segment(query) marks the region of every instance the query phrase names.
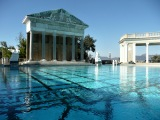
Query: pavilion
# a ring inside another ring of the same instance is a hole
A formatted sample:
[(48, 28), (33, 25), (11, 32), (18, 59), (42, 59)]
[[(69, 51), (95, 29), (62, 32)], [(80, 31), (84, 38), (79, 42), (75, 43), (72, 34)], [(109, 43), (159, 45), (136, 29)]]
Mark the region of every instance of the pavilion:
[[(53, 10), (32, 14), (25, 16), (25, 17), (22, 23), (27, 25), (26, 26), (27, 38), (26, 57), (27, 61), (74, 61), (79, 60), (83, 61), (84, 59), (83, 41), (84, 37), (84, 30), (89, 26), (83, 22), (79, 19), (73, 15), (72, 15), (65, 10), (63, 9), (59, 9), (57, 10)], [(78, 48), (79, 46), (80, 55), (76, 54), (78, 53)]]
[(121, 38), (119, 42), (120, 46), (120, 62), (127, 63), (131, 61), (134, 61), (132, 62), (136, 63), (136, 46), (146, 46), (146, 63), (150, 62), (149, 61), (148, 59), (149, 47), (151, 45), (160, 45), (160, 32), (151, 32), (147, 33), (140, 33), (130, 34), (126, 34), (123, 36)]

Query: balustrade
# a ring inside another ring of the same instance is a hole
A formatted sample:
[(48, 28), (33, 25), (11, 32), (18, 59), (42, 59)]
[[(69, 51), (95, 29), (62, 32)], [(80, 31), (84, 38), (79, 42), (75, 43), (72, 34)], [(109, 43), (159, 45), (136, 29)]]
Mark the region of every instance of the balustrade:
[(151, 32), (147, 33), (138, 33), (130, 34), (126, 34), (123, 36), (122, 36), (120, 40), (127, 38), (140, 38), (153, 37), (160, 37), (160, 32)]

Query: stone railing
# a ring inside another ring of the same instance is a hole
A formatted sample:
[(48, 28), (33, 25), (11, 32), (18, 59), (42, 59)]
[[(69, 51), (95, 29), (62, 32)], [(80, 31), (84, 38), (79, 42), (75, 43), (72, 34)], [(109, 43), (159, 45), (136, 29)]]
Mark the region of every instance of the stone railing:
[(150, 32), (146, 33), (141, 33), (129, 34), (125, 34), (125, 35), (121, 37), (120, 41), (126, 38), (140, 38), (153, 37), (160, 37), (160, 32)]

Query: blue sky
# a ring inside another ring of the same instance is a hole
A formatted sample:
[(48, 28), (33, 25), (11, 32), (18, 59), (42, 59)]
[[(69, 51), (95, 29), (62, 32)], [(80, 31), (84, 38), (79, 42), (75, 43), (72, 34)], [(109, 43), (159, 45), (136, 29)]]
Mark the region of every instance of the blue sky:
[[(102, 56), (108, 56), (110, 51), (113, 57), (119, 57), (119, 41), (120, 37), (127, 33), (150, 32), (156, 32), (160, 31), (160, 0), (51, 0), (1, 0), (0, 3), (0, 41), (7, 41), (8, 46), (11, 45), (16, 46), (19, 42), (15, 39), (21, 31), (26, 38), (26, 26), (22, 22), (25, 15), (40, 12), (49, 10), (53, 10), (62, 8), (74, 15), (80, 19), (84, 22), (90, 26), (85, 31), (85, 35), (89, 34), (92, 37), (97, 40), (96, 45), (96, 49), (100, 54)], [(160, 54), (159, 50), (160, 46), (153, 47), (152, 45), (149, 49), (149, 54)], [(145, 53), (145, 47), (137, 47), (137, 55)]]

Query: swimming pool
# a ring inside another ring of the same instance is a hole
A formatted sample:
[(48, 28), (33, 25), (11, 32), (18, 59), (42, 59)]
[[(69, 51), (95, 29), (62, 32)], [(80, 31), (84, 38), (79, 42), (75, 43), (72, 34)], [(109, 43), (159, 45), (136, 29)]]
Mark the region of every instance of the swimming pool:
[(10, 70), (10, 68), (0, 68), (0, 120), (6, 119), (9, 120), (123, 120), (127, 119), (132, 120), (159, 120), (160, 116), (160, 67), (151, 67), (119, 66), (115, 66), (106, 65), (102, 66), (64, 66), (42, 67), (38, 66), (34, 67), (20, 67), (19, 70)]

